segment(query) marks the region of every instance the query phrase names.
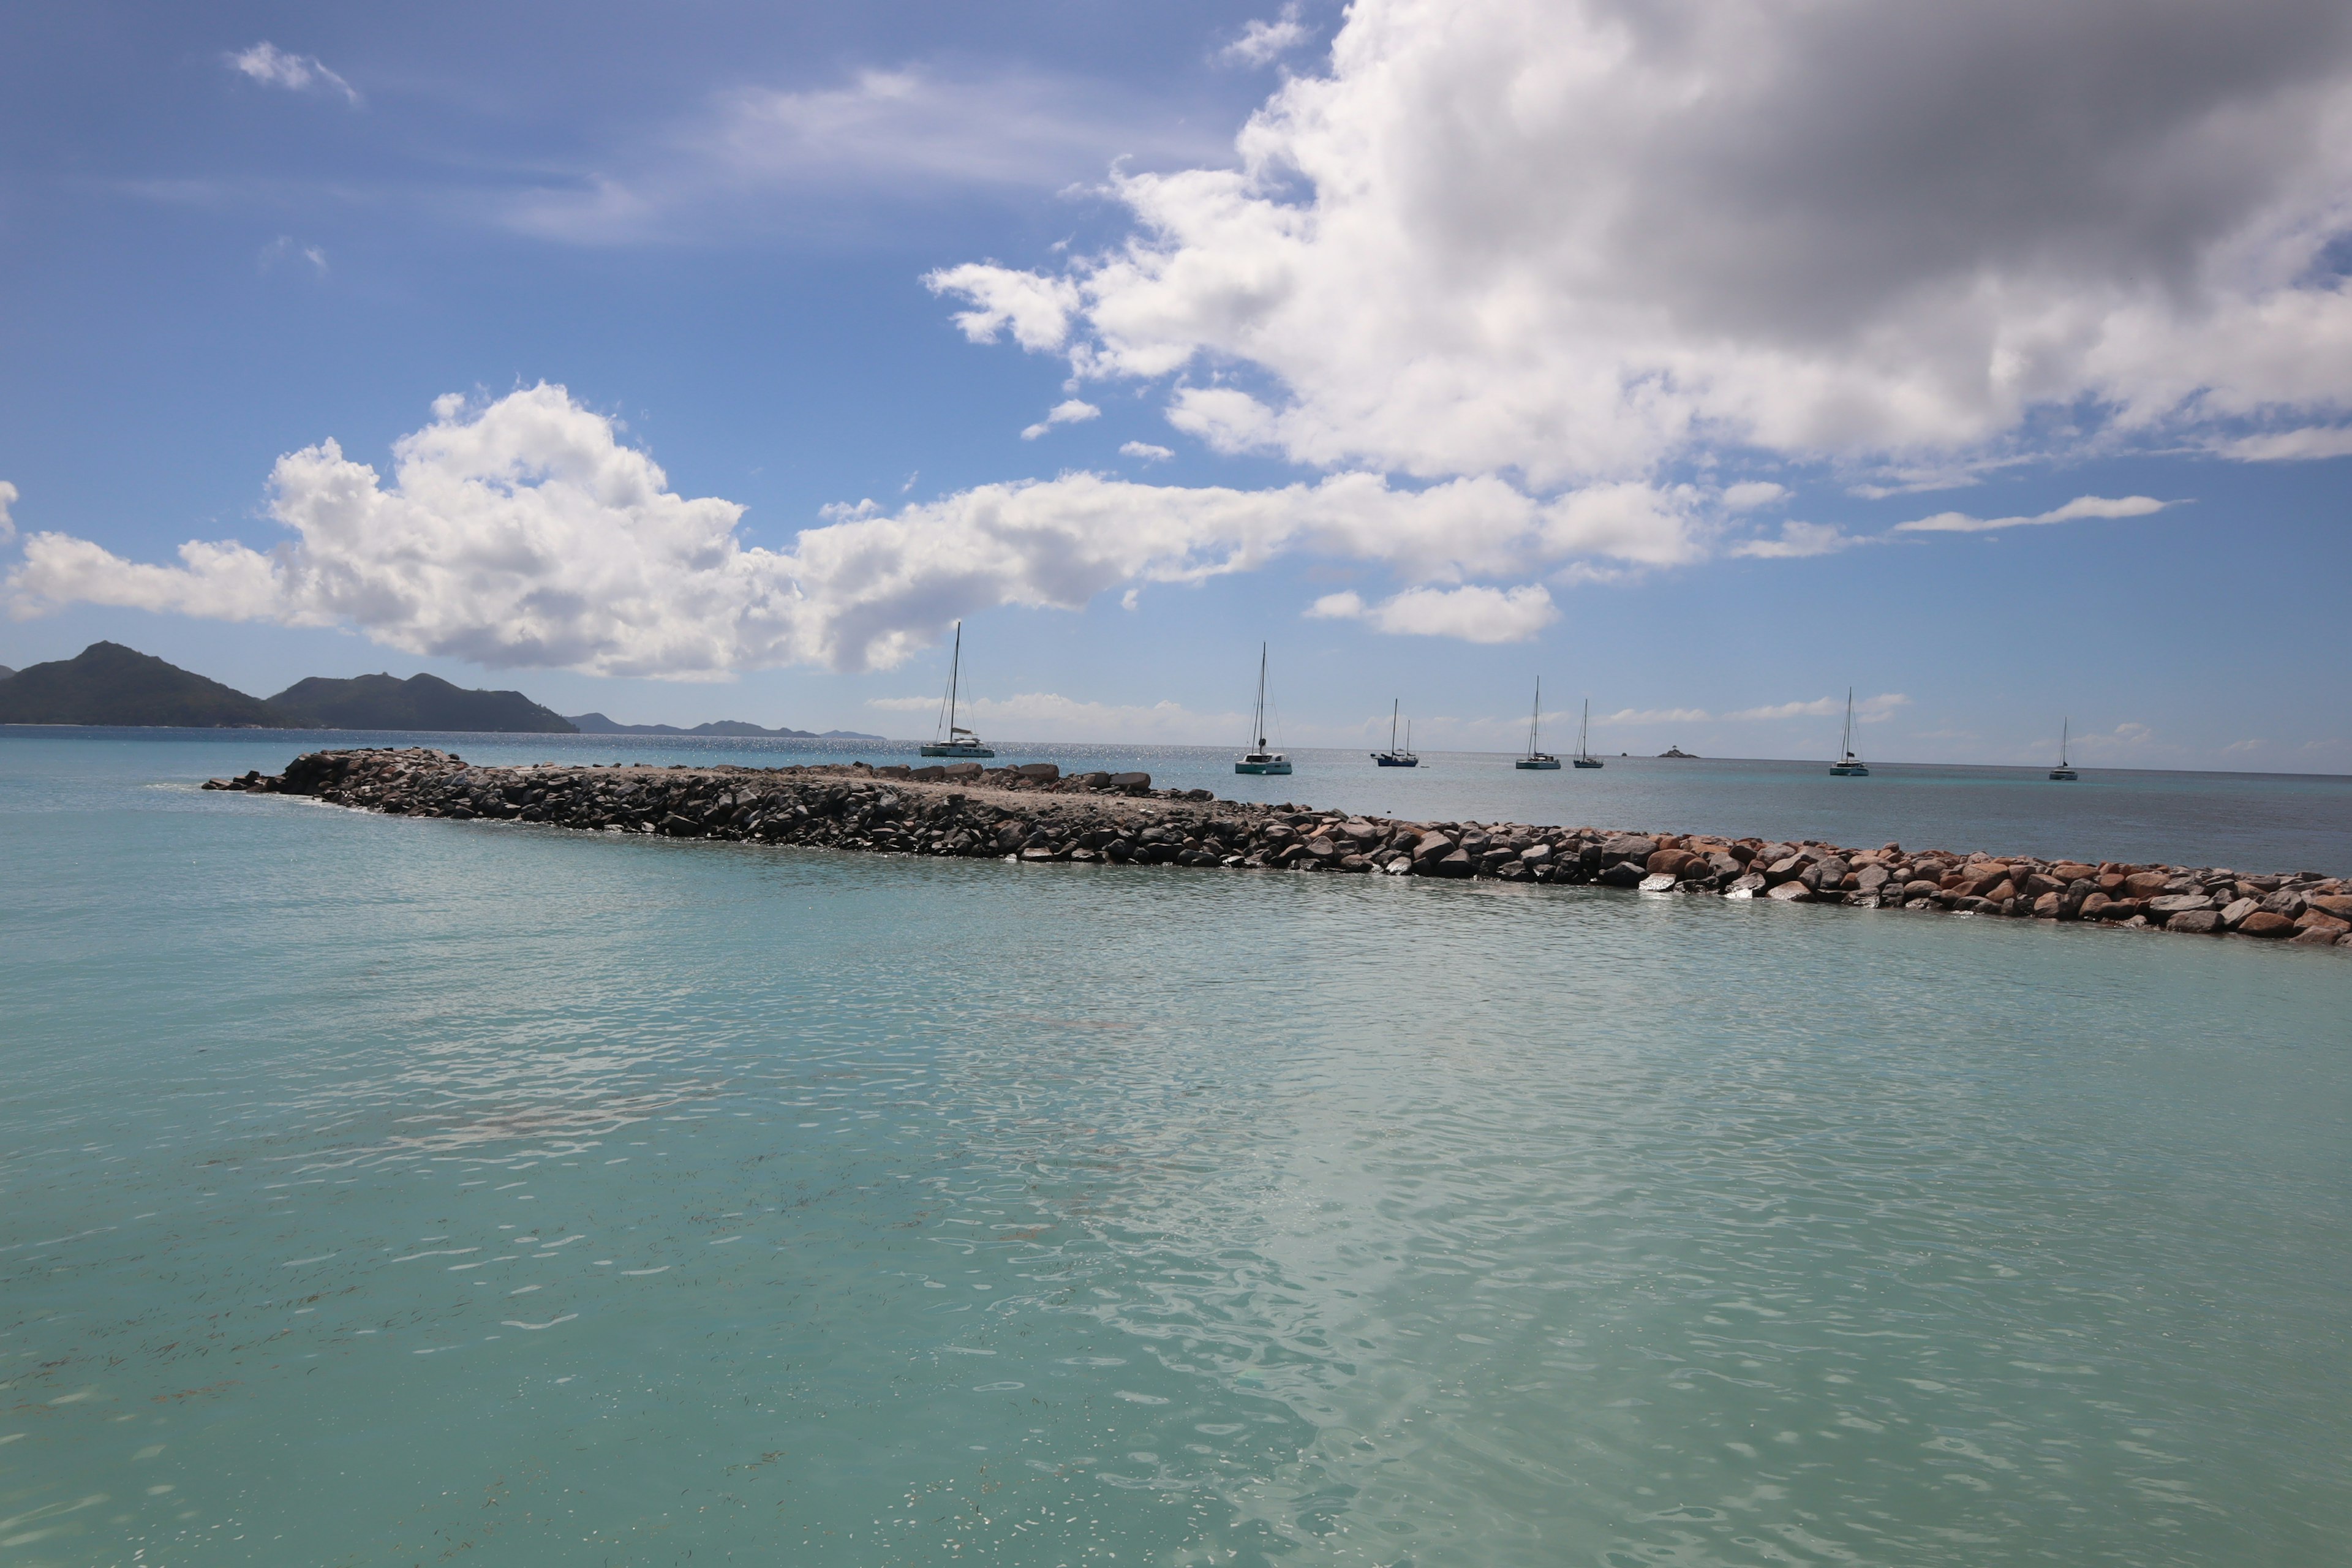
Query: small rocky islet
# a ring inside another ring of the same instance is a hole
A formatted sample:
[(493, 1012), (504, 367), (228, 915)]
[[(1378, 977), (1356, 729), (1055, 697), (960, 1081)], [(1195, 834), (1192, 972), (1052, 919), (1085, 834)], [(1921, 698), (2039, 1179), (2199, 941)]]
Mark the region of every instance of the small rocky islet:
[(2352, 952), (2352, 882), (2311, 871), (2279, 874), (1877, 847), (1475, 822), (1415, 822), (1216, 799), (1208, 790), (1154, 790), (1145, 773), (1063, 774), (1050, 763), (1005, 767), (825, 764), (778, 768), (550, 764), (481, 767), (441, 750), (382, 748), (317, 752), (295, 759), (281, 774), (210, 779), (205, 789), (301, 795), (370, 812), (458, 819), (501, 819), (581, 830), (738, 840), (860, 851), (1047, 862), (1477, 879), (2066, 921), (2197, 935), (2232, 935)]

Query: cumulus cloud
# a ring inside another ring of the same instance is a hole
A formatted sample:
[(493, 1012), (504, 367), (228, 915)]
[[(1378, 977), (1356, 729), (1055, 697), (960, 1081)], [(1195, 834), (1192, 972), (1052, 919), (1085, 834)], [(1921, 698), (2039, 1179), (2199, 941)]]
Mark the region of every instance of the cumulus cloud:
[(1983, 519), (1952, 510), (1895, 525), (1895, 532), (1983, 532), (2023, 526), (2049, 525), (2087, 519), (2112, 520), (2148, 515), (2165, 509), (2170, 503), (2146, 496), (2110, 498), (2082, 496), (2055, 509), (2035, 515)]
[[(1694, 451), (1745, 449), (1917, 471), (2089, 440), (2158, 439), (2293, 409), (2342, 412), (2352, 383), (2352, 286), (2325, 258), (2352, 220), (2352, 9), (2300, 0), (2150, 8), (2134, 0), (1922, 6), (1833, 0), (1806, 5), (1623, 5), (1618, 0), (1357, 0), (1334, 42), (1328, 73), (1286, 80), (1238, 137), (1241, 165), (1114, 175), (1133, 231), (1111, 248), (1045, 271), (982, 264), (934, 274), (932, 287), (971, 302), (966, 331), (1019, 323), (1023, 347), (1066, 354), (1085, 377), (1192, 377), (1173, 391), (1171, 419), (1219, 449), (1271, 449), (1310, 466), (1366, 466), (1430, 479), (1511, 472), (1538, 488), (1649, 478)], [(1202, 379), (1244, 368), (1251, 393)]]
[(1782, 523), (1778, 539), (1748, 539), (1730, 547), (1729, 554), (1741, 557), (1777, 559), (1808, 558), (1837, 552), (1866, 542), (1831, 525), (1792, 521)]
[(1122, 456), (1146, 461), (1165, 461), (1172, 458), (1176, 454), (1168, 447), (1130, 439), (1120, 446), (1119, 451)]
[(224, 57), (229, 67), (252, 81), (299, 92), (337, 93), (354, 108), (362, 101), (360, 93), (345, 79), (315, 57), (282, 51), (266, 40), (242, 51), (233, 52)]
[(1311, 32), (1300, 19), (1298, 5), (1285, 5), (1275, 20), (1255, 19), (1249, 22), (1238, 37), (1220, 50), (1218, 58), (1227, 63), (1252, 67), (1266, 65), (1307, 41)]
[(5, 586), (16, 615), (85, 602), (226, 619), (352, 626), (396, 649), (504, 668), (564, 668), (599, 674), (697, 679), (794, 662), (853, 670), (896, 666), (959, 616), (998, 605), (1077, 609), (1102, 593), (1139, 584), (1199, 582), (1298, 552), (1381, 564), (1413, 586), (1365, 614), (1385, 629), (1491, 640), (1528, 631), (1555, 613), (1542, 587), (1482, 588), (1475, 579), (1522, 576), (1577, 554), (1650, 561), (1662, 547), (1643, 519), (1669, 515), (1690, 498), (1635, 486), (1621, 496), (1541, 502), (1491, 477), (1406, 489), (1362, 472), (1264, 490), (1144, 485), (1079, 471), (1047, 481), (986, 485), (890, 512), (872, 500), (835, 507), (781, 552), (746, 543), (736, 502), (678, 495), (649, 455), (623, 444), (614, 422), (545, 384), (474, 408), (454, 395), (436, 402), (433, 423), (394, 443), (390, 481), (328, 440), (280, 458), (269, 480), (269, 514), (289, 535), (265, 551), (235, 541), (189, 542), (173, 565), (128, 562), (91, 542), (49, 531), (30, 535)]
[(1101, 410), (1095, 405), (1076, 398), (1062, 402), (1051, 409), (1044, 420), (1024, 428), (1021, 433), (1023, 440), (1034, 440), (1045, 434), (1055, 426), (1088, 421), (1099, 416)]
[(0, 543), (11, 542), (16, 534), (10, 510), (20, 496), (17, 488), (11, 482), (0, 481)]
[(1502, 589), (1473, 584), (1452, 589), (1417, 588), (1402, 592), (1376, 604), (1368, 604), (1353, 590), (1327, 595), (1316, 600), (1306, 613), (1309, 617), (1361, 620), (1388, 634), (1447, 637), (1484, 645), (1528, 641), (1559, 616), (1548, 590), (1538, 584)]

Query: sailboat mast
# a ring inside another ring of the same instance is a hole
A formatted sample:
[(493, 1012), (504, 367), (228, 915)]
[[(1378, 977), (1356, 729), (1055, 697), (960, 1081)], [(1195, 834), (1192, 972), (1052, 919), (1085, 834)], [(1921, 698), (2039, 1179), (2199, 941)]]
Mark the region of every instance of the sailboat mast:
[(1536, 682), (1534, 704), (1531, 712), (1530, 731), (1528, 754), (1531, 757), (1537, 755), (1540, 710), (1540, 679)]
[(1254, 728), (1256, 733), (1256, 750), (1264, 752), (1267, 743), (1264, 731), (1264, 716), (1267, 658), (1267, 644), (1262, 641), (1261, 657), (1261, 669), (1257, 690)]
[(1393, 754), (1397, 749), (1397, 731), (1399, 713), (1401, 709), (1401, 699), (1393, 699), (1392, 704), (1391, 741), (1391, 751)]
[(2067, 756), (2067, 746), (2070, 736), (2071, 719), (2069, 716), (2062, 724), (2062, 754), (2060, 767), (2063, 769), (2068, 766)]
[(956, 731), (960, 675), (961, 620), (956, 624), (951, 665), (950, 686), (949, 697), (949, 732), (951, 740)]

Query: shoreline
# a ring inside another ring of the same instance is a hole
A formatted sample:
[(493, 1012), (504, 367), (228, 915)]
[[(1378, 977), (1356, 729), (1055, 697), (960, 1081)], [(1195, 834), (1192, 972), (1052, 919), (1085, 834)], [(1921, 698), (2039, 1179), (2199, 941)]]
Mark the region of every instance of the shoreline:
[(829, 763), (780, 767), (542, 763), (478, 767), (440, 750), (371, 748), (305, 753), (278, 774), (207, 780), (204, 789), (295, 795), (383, 814), (530, 822), (564, 828), (1013, 861), (1420, 876), (1576, 886), (2092, 923), (2188, 935), (2232, 935), (2352, 952), (2352, 881), (2307, 871), (2284, 873), (1907, 849), (1895, 843), (1861, 850), (1827, 843), (1500, 823), (1422, 822), (1218, 799), (1209, 790), (1153, 790), (1145, 773), (1063, 774), (1053, 763), (1011, 766)]

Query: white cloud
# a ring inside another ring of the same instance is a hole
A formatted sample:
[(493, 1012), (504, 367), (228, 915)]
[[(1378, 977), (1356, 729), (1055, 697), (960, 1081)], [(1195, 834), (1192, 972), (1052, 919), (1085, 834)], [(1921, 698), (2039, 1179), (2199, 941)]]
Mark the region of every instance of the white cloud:
[(1045, 434), (1055, 426), (1088, 421), (1098, 417), (1101, 412), (1099, 407), (1078, 399), (1068, 399), (1055, 405), (1048, 413), (1045, 420), (1025, 427), (1021, 433), (1023, 440), (1034, 440)]
[(1482, 645), (1528, 641), (1559, 616), (1549, 593), (1540, 584), (1501, 589), (1473, 584), (1452, 589), (1415, 588), (1370, 605), (1352, 590), (1318, 598), (1305, 614), (1313, 618), (1362, 619), (1382, 633), (1453, 637)]
[(1984, 460), (2216, 421), (2345, 408), (2352, 374), (2352, 285), (2320, 260), (2352, 216), (2352, 34), (2338, 8), (2291, 0), (2150, 9), (2131, 0), (1917, 7), (1843, 0), (1797, 6), (1625, 6), (1616, 0), (1357, 0), (1333, 44), (1328, 74), (1286, 80), (1237, 138), (1242, 165), (1113, 176), (1135, 225), (1129, 240), (1049, 272), (961, 267), (931, 280), (993, 314), (1013, 290), (1052, 291), (1053, 310), (1029, 315), (1024, 347), (1066, 353), (1080, 375), (1141, 377), (1249, 366), (1258, 394), (1187, 384), (1171, 417), (1221, 449), (1267, 448), (1316, 467), (1363, 466), (1432, 479), (1514, 471), (1538, 488), (1654, 477), (1678, 457), (1738, 447), (1961, 476)]
[(1788, 498), (1791, 492), (1776, 482), (1750, 480), (1735, 483), (1726, 488), (1722, 496), (1723, 506), (1733, 511), (1746, 511), (1776, 503)]
[(270, 513), (292, 536), (262, 552), (233, 541), (185, 543), (175, 566), (130, 563), (93, 542), (50, 531), (30, 535), (5, 584), (15, 615), (85, 602), (226, 619), (354, 626), (389, 647), (503, 668), (564, 668), (599, 674), (698, 679), (796, 662), (855, 670), (897, 665), (961, 616), (999, 605), (1079, 609), (1099, 594), (1150, 582), (1198, 582), (1297, 552), (1383, 565), (1411, 587), (1366, 613), (1382, 629), (1490, 640), (1522, 637), (1557, 614), (1542, 587), (1433, 589), (1480, 577), (1522, 575), (1589, 553), (1640, 565), (1672, 558), (1688, 495), (1638, 487), (1543, 503), (1491, 477), (1401, 490), (1378, 476), (1353, 472), (1265, 490), (1144, 485), (1078, 471), (1046, 481), (986, 485), (889, 512), (870, 500), (834, 508), (783, 552), (747, 545), (737, 530), (743, 508), (724, 499), (678, 496), (649, 456), (621, 444), (614, 422), (545, 384), (472, 409), (455, 395), (436, 402), (433, 423), (394, 443), (391, 482), (329, 441), (279, 458), (270, 480)]
[(1137, 440), (1130, 440), (1122, 444), (1119, 449), (1120, 455), (1145, 461), (1164, 461), (1174, 458), (1174, 452), (1166, 447)]
[(1867, 541), (1846, 533), (1835, 526), (1792, 521), (1782, 523), (1779, 539), (1750, 539), (1733, 545), (1728, 552), (1734, 556), (1775, 559), (1810, 558), (1839, 552)]
[[(718, 234), (804, 235), (869, 215), (878, 204), (1056, 189), (1097, 178), (1118, 159), (1164, 164), (1221, 155), (1202, 129), (1107, 84), (1024, 70), (958, 75), (910, 67), (865, 69), (830, 85), (806, 88), (745, 87), (719, 92), (667, 127), (630, 127), (631, 136), (567, 180), (527, 191), (496, 209), (500, 222), (542, 237), (582, 244), (671, 243)], [(845, 197), (848, 205), (814, 202), (824, 195)], [(1024, 346), (1038, 346), (1032, 334), (1015, 333)]]
[(225, 58), (229, 67), (253, 81), (290, 90), (340, 93), (350, 106), (356, 107), (363, 100), (352, 85), (315, 57), (281, 51), (266, 39), (245, 50), (227, 54)]
[(2324, 459), (2352, 455), (2352, 426), (2314, 426), (2281, 432), (2242, 437), (2222, 443), (2218, 449), (2225, 456), (2244, 461), (2268, 461)]
[[(1728, 722), (1777, 722), (1793, 719), (1841, 717), (1844, 710), (1844, 697), (1823, 697), (1716, 713), (1704, 709), (1624, 710), (1601, 717), (1609, 722), (1638, 724)], [(1887, 693), (1855, 700), (1853, 712), (1858, 722), (1879, 722), (1892, 718), (1911, 700), (1902, 693)]]
[(0, 543), (9, 542), (16, 538), (16, 530), (11, 515), (11, 507), (20, 498), (17, 487), (11, 482), (0, 481)]
[(1229, 63), (1253, 67), (1265, 65), (1305, 43), (1312, 34), (1299, 18), (1299, 7), (1296, 3), (1284, 5), (1276, 20), (1254, 19), (1247, 24), (1240, 37), (1219, 52), (1219, 59)]
[[(1232, 737), (1247, 727), (1246, 713), (1200, 713), (1171, 700), (1147, 705), (1117, 705), (1077, 700), (1053, 693), (1033, 692), (1001, 700), (982, 698), (960, 703), (962, 721), (994, 739), (1012, 741), (1129, 742), (1168, 744), (1209, 743)], [(867, 706), (883, 711), (931, 714), (940, 706), (939, 695), (868, 699)]]
[(261, 249), (257, 260), (260, 270), (268, 272), (281, 263), (298, 258), (310, 265), (316, 276), (324, 277), (329, 268), (326, 253), (320, 246), (300, 244), (289, 236), (280, 235)]
[(1984, 519), (1959, 512), (1947, 512), (1895, 525), (1895, 532), (1981, 532), (2023, 526), (2047, 525), (2087, 519), (2113, 520), (2149, 515), (2174, 504), (2145, 496), (2109, 499), (2084, 495), (2053, 510), (2034, 515)]

